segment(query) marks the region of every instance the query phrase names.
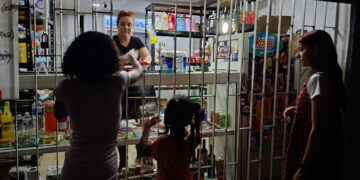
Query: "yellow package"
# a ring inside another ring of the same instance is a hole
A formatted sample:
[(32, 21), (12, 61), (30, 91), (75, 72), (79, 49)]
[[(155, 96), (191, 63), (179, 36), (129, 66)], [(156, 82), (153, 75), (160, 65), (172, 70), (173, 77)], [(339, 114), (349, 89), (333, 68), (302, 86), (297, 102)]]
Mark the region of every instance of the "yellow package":
[(26, 47), (26, 43), (19, 43), (19, 63), (27, 63), (27, 56)]

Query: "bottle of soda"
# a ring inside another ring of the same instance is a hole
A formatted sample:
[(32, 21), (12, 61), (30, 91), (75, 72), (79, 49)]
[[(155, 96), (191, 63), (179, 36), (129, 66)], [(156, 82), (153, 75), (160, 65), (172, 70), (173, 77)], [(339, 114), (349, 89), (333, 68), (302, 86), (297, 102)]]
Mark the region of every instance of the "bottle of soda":
[(55, 101), (54, 103), (53, 99), (49, 98), (45, 103), (45, 131), (49, 133), (57, 131), (56, 130), (56, 119), (54, 113), (54, 107)]

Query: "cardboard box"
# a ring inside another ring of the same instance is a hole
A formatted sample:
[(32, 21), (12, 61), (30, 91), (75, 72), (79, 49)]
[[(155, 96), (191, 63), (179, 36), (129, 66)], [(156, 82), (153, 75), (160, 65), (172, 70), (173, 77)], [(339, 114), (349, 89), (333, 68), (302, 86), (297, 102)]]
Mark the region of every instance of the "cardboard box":
[[(280, 34), (287, 34), (291, 24), (291, 16), (282, 16), (281, 21), (281, 23)], [(270, 16), (269, 31), (267, 32), (271, 33), (276, 34), (278, 33), (278, 30), (279, 16)], [(257, 30), (256, 28), (257, 33), (262, 32), (266, 32), (266, 20), (267, 16), (262, 16), (258, 18), (257, 25)]]

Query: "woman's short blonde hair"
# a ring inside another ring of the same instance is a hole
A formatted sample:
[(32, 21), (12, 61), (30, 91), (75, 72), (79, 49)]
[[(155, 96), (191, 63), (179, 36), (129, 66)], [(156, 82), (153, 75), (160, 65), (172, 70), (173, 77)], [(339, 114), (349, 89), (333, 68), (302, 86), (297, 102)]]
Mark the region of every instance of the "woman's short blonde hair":
[(121, 17), (128, 16), (134, 19), (133, 20), (135, 19), (135, 13), (131, 11), (120, 10), (118, 13), (117, 18), (117, 26), (119, 23), (119, 21)]

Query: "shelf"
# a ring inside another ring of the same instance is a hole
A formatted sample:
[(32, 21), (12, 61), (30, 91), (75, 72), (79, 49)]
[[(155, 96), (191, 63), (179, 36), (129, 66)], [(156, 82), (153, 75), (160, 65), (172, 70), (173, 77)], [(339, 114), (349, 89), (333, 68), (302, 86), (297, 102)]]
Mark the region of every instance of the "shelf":
[[(25, 23), (25, 12), (24, 10), (28, 8), (24, 7), (21, 7), (21, 8), (19, 7), (18, 15), (18, 19), (19, 23)], [(45, 22), (45, 17), (42, 15), (43, 13), (39, 11), (36, 11), (36, 20), (37, 24), (40, 23), (38, 24), (43, 24), (44, 20)], [(35, 13), (31, 12), (31, 24), (33, 24), (34, 19), (33, 14)], [(53, 25), (54, 23), (50, 20), (48, 20), (48, 25)], [(31, 9), (30, 7), (31, 11), (33, 11), (32, 8)]]
[[(156, 30), (157, 37), (158, 36), (165, 36), (174, 37), (175, 31), (161, 30)], [(184, 37), (188, 38), (189, 36), (189, 32), (187, 31), (176, 31), (176, 37)], [(192, 39), (193, 38), (202, 38), (203, 36), (204, 35), (200, 32), (191, 32)]]
[[(55, 146), (57, 145), (42, 145), (38, 147), (38, 153), (41, 154), (48, 153), (63, 152), (67, 150), (70, 146), (69, 144), (66, 144), (62, 145), (58, 145), (58, 147)], [(1, 148), (0, 151), (0, 159), (3, 158), (15, 158), (16, 156), (16, 150), (13, 148)], [(32, 147), (28, 148), (24, 148), (18, 149), (18, 154), (19, 156), (26, 155), (36, 155), (36, 147)], [(140, 138), (132, 138), (128, 140), (128, 144), (132, 145), (137, 144), (140, 142)], [(225, 131), (219, 131), (219, 129), (218, 128), (215, 132), (215, 136), (221, 136), (225, 135)], [(117, 145), (126, 145), (126, 143), (125, 139), (118, 139), (118, 141)], [(203, 132), (202, 137), (211, 137), (212, 135), (210, 132), (208, 133), (204, 133)], [(227, 135), (234, 135), (234, 131), (228, 131)], [(156, 138), (150, 138), (149, 139), (153, 140)]]
[[(164, 10), (167, 12), (171, 11), (175, 12), (175, 4), (173, 3), (153, 3), (149, 5), (145, 8), (145, 12), (154, 10), (156, 12), (163, 12)], [(190, 4), (186, 3), (178, 3), (177, 6), (177, 12), (180, 13), (185, 14), (189, 14), (190, 12)], [(204, 10), (203, 5), (203, 3), (193, 3), (192, 6), (192, 14), (195, 15), (203, 15), (202, 11)], [(207, 15), (211, 14), (212, 11), (216, 11), (216, 7), (207, 7)], [(155, 8), (153, 9), (152, 10), (152, 5)]]
[[(145, 85), (174, 85), (174, 74), (161, 74), (161, 79), (159, 74), (160, 73), (146, 73), (144, 77), (145, 77)], [(58, 83), (60, 83), (66, 77), (62, 74), (60, 74), (56, 77), (54, 73), (49, 75), (37, 75), (37, 85), (38, 89), (48, 89), (48, 88), (52, 89), (56, 87)], [(19, 83), (20, 89), (35, 89), (35, 76), (32, 74), (19, 74)], [(190, 73), (190, 84), (197, 85), (202, 84), (202, 76), (201, 72), (199, 73)], [(189, 74), (176, 74), (176, 85), (184, 85), (188, 83)], [(227, 84), (227, 71), (218, 71), (217, 76), (217, 84)], [(214, 78), (215, 76), (214, 72), (205, 72), (204, 77), (204, 84), (214, 84)], [(238, 83), (240, 79), (240, 73), (236, 72), (230, 72), (230, 83)], [(132, 85), (133, 86), (143, 86), (143, 78)], [(162, 82), (158, 82), (160, 78)], [(57, 83), (55, 83), (56, 81), (57, 78)]]

